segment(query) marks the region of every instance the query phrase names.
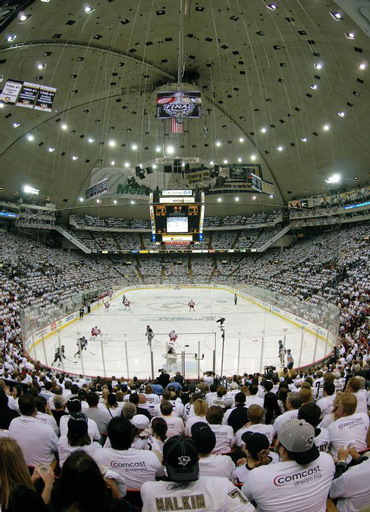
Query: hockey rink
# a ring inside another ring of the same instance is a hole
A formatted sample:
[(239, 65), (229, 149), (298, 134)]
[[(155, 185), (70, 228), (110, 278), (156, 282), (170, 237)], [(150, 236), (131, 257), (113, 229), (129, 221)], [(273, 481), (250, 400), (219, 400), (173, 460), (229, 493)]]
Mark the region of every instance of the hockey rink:
[[(326, 346), (326, 341), (288, 321), (255, 305), (241, 295), (237, 296), (239, 301), (234, 305), (234, 293), (226, 289), (204, 288), (177, 288), (139, 289), (126, 292), (126, 297), (131, 301), (130, 312), (123, 307), (121, 294), (112, 300), (108, 313), (103, 304), (94, 311), (47, 338), (36, 346), (36, 358), (51, 367), (56, 349), (60, 344), (65, 346), (64, 371), (95, 376), (118, 376), (148, 378), (151, 374), (151, 362), (150, 351), (145, 334), (147, 324), (154, 330), (153, 351), (154, 375), (158, 375), (158, 370), (171, 364), (169, 369), (171, 373), (185, 369), (185, 377), (194, 378), (213, 367), (214, 352), (216, 373), (226, 375), (239, 373), (261, 371), (266, 365), (280, 366), (278, 355), (278, 339), (285, 339), (285, 347), (292, 350), (295, 366), (308, 364), (323, 357), (331, 349)], [(176, 346), (177, 360), (166, 360), (166, 350), (169, 339), (168, 334), (173, 328), (178, 335)], [(75, 355), (77, 351), (77, 339), (84, 335), (89, 341), (81, 357)], [(103, 334), (96, 339), (90, 340), (90, 330), (97, 325)], [(220, 324), (217, 319), (225, 318), (223, 326), (225, 331), (224, 348)], [(188, 303), (192, 298), (195, 302), (195, 312), (189, 312)], [(185, 362), (182, 368), (181, 359)]]

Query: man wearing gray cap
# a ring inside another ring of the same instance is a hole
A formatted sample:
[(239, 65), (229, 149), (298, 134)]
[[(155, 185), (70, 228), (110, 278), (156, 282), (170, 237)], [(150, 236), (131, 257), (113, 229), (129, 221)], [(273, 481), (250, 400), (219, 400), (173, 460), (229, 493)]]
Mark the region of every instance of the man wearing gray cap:
[(277, 439), (276, 450), (280, 457), (281, 462), (256, 468), (249, 472), (245, 483), (242, 488), (242, 492), (252, 503), (256, 505), (259, 512), (298, 512), (326, 512), (326, 501), (335, 470), (334, 461), (328, 453), (319, 452), (314, 442), (315, 436), (314, 428), (304, 420), (293, 419), (284, 423), (279, 430)]

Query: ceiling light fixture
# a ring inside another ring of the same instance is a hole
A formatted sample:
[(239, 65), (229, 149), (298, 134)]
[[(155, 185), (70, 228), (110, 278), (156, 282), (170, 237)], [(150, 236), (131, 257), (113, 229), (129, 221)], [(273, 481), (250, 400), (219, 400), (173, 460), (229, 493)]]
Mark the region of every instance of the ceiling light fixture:
[(345, 35), (347, 39), (351, 40), (355, 40), (356, 36), (354, 32), (346, 32)]
[(235, 197), (235, 201), (237, 202), (241, 199), (238, 197), (239, 196)]
[(256, 161), (257, 157), (257, 155), (256, 154), (252, 154), (250, 157), (251, 161)]
[(304, 138), (301, 138), (302, 143), (303, 142), (307, 142), (308, 141), (307, 137), (302, 137)]
[(135, 203), (134, 199), (133, 201), (132, 199), (130, 202), (131, 205), (134, 205)]
[(217, 199), (218, 202), (221, 202), (222, 200), (221, 196), (220, 198), (219, 196)]
[(336, 21), (342, 21), (343, 19), (343, 17), (341, 13), (339, 12), (333, 11), (329, 11), (329, 13), (333, 18)]
[(68, 129), (68, 125), (64, 123), (61, 125), (61, 129), (63, 130), (67, 130)]
[(109, 140), (108, 143), (109, 147), (115, 147), (116, 145), (116, 141), (114, 140)]
[(328, 124), (324, 124), (322, 128), (324, 131), (329, 131), (330, 129), (330, 125)]
[(280, 152), (282, 152), (284, 150), (284, 146), (280, 145), (275, 148)]
[(84, 7), (84, 12), (88, 14), (92, 13), (92, 12), (96, 10), (91, 7), (87, 5), (87, 6)]
[(242, 137), (240, 137), (239, 140), (240, 143), (242, 143), (246, 140)]
[(263, 127), (260, 129), (261, 134), (262, 133), (266, 133), (267, 132), (267, 128)]
[(331, 184), (336, 184), (340, 183), (341, 179), (341, 178), (340, 174), (335, 174), (325, 180), (326, 183)]
[(254, 194), (252, 197), (252, 200), (256, 200), (256, 196)]
[(216, 141), (215, 143), (216, 147), (220, 147), (222, 145), (221, 141)]
[(96, 203), (100, 204), (101, 202), (101, 200), (100, 199), (96, 199)]
[(321, 70), (323, 68), (323, 64), (321, 63), (316, 63), (315, 65), (314, 63), (314, 68), (318, 70)]
[(14, 128), (18, 128), (20, 125), (20, 123), (18, 122), (14, 122), (13, 125)]
[(124, 161), (124, 166), (125, 168), (129, 168), (130, 167), (130, 163), (126, 161), (125, 163)]
[(238, 163), (241, 163), (242, 162), (242, 158), (238, 157), (237, 159)]
[(157, 153), (160, 153), (161, 151), (161, 146), (157, 145), (155, 149), (156, 154)]
[(5, 104), (2, 102), (0, 102), (0, 107), (1, 109), (5, 107)]
[(6, 41), (8, 42), (12, 42), (16, 39), (16, 35), (9, 35), (6, 37)]
[(117, 200), (114, 200), (113, 203), (114, 204), (116, 205), (117, 204)]
[(55, 151), (55, 147), (49, 147), (48, 150), (50, 153), (54, 152)]
[(276, 4), (272, 3), (273, 4), (267, 4), (266, 7), (271, 10), (273, 11), (277, 9), (278, 8)]
[(42, 63), (37, 63), (36, 66), (38, 70), (42, 70), (46, 68), (46, 64)]
[(158, 165), (157, 167), (157, 164), (153, 164), (152, 167), (153, 169), (157, 169)]
[(168, 145), (166, 149), (166, 153), (170, 155), (174, 154), (175, 153), (175, 149), (173, 145)]
[(94, 138), (90, 137), (89, 136), (88, 141), (90, 143), (92, 143), (96, 140)]
[(138, 144), (134, 143), (131, 145), (131, 149), (136, 151), (138, 148)]
[(74, 155), (72, 156), (72, 160), (76, 161), (78, 158), (78, 156)]
[(223, 162), (225, 165), (228, 164), (228, 160), (226, 159), (224, 160), (223, 161)]
[(22, 22), (24, 22), (28, 20), (30, 16), (31, 15), (27, 15), (23, 13), (21, 13), (19, 17), (19, 20)]
[(272, 195), (271, 193), (269, 196), (270, 199), (273, 199), (274, 197), (273, 193)]
[(34, 195), (39, 195), (39, 190), (35, 188), (28, 185), (24, 185), (23, 190), (26, 193)]
[(110, 162), (112, 166), (113, 166), (117, 163), (113, 160)]
[(34, 139), (34, 135), (30, 134), (27, 135), (27, 140), (29, 141), (33, 141)]
[(317, 90), (318, 89), (318, 85), (316, 84), (314, 84), (309, 87), (313, 90)]
[(361, 70), (365, 70), (367, 67), (367, 62), (361, 62), (360, 64), (359, 62), (358, 68)]
[(341, 118), (345, 117), (345, 115), (346, 115), (344, 111), (340, 111), (339, 113), (338, 111), (338, 116), (342, 117)]
[(211, 160), (209, 163), (210, 166), (214, 166), (214, 161)]

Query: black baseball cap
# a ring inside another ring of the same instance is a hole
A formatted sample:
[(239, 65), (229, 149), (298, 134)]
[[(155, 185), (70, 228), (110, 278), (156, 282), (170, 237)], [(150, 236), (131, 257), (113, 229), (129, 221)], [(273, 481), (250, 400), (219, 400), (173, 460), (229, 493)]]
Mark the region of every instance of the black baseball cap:
[(242, 392), (238, 392), (235, 396), (235, 402), (240, 403), (245, 403), (246, 401), (246, 395)]
[(88, 419), (86, 415), (82, 413), (77, 413), (68, 420), (68, 431), (73, 435), (81, 436), (88, 433)]
[(270, 444), (268, 439), (266, 435), (256, 432), (247, 431), (242, 434), (241, 438), (245, 445), (248, 450), (252, 453), (258, 453), (262, 450), (268, 449)]
[(188, 482), (197, 480), (199, 477), (199, 466), (198, 462), (199, 458), (194, 441), (179, 435), (172, 437), (165, 442), (163, 448), (163, 457), (168, 476), (171, 481), (178, 482)]
[(199, 454), (207, 454), (211, 453), (214, 448), (216, 444), (216, 438), (215, 434), (211, 429), (208, 424), (202, 422), (198, 422), (193, 424), (191, 428), (191, 433), (196, 449)]

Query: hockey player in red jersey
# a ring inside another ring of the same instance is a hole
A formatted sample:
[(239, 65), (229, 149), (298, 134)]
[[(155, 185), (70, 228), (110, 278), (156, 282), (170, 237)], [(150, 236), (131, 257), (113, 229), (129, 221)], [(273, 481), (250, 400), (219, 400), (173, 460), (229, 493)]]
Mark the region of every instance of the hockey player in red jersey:
[(188, 303), (189, 311), (194, 311), (195, 306), (195, 302), (192, 300), (191, 299)]

